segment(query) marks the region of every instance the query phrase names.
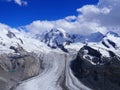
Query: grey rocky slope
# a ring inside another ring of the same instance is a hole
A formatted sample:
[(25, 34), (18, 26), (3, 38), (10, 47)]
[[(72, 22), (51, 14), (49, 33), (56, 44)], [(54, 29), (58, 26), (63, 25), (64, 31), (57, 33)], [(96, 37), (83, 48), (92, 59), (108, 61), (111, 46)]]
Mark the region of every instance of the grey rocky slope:
[(40, 59), (38, 55), (34, 53), (30, 52), (27, 52), (22, 49), (19, 48), (15, 49), (19, 51), (15, 53), (4, 54), (6, 53), (0, 55), (0, 73), (1, 71), (0, 76), (0, 83), (5, 82), (2, 84), (0, 84), (1, 86), (0, 85), (0, 90), (8, 90), (17, 84), (21, 81), (32, 77), (37, 75), (43, 70), (40, 70)]

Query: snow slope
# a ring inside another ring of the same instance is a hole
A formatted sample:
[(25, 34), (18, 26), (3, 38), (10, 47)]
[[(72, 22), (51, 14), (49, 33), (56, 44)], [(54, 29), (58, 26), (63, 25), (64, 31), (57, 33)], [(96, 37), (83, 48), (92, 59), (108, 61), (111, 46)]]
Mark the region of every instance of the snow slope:
[(38, 40), (32, 38), (32, 36), (31, 38), (29, 34), (21, 31), (16, 30), (18, 29), (11, 28), (7, 26), (2, 26), (1, 24), (0, 31), (1, 29), (0, 38), (0, 51), (1, 51), (0, 53), (10, 53), (14, 52), (14, 50), (9, 48), (12, 46), (16, 48), (19, 47), (21, 47), (27, 51), (30, 52), (35, 51), (33, 52), (40, 51), (46, 50), (46, 52), (50, 50), (49, 46), (48, 48), (47, 45), (43, 43), (38, 41)]
[(63, 29), (59, 28), (53, 28), (55, 29), (51, 29), (50, 31), (45, 32), (41, 34), (37, 34), (36, 33), (35, 38), (40, 40), (41, 41), (45, 43), (49, 46), (53, 48), (56, 48), (60, 46), (61, 45), (65, 45), (73, 42), (73, 41), (68, 33), (66, 33)]

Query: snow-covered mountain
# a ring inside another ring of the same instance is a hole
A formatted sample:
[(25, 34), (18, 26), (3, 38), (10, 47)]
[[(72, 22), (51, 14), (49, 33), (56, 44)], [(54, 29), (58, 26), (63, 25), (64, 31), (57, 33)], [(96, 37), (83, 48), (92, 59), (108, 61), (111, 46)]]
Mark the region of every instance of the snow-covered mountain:
[[(55, 48), (59, 48), (64, 51), (66, 52), (68, 46), (71, 47), (75, 45), (79, 47), (80, 44), (78, 45), (76, 44), (80, 43), (83, 45), (85, 44), (92, 45), (91, 47), (95, 48), (96, 47), (112, 50), (119, 50), (120, 44), (119, 45), (120, 40), (120, 36), (116, 33), (112, 32), (111, 31), (105, 34), (103, 34), (99, 32), (93, 33), (89, 35), (85, 36), (73, 34), (70, 34), (66, 32), (62, 29), (58, 28), (51, 29), (50, 31), (47, 31), (41, 34), (37, 34), (33, 37), (28, 33), (23, 32), (15, 29), (5, 27), (1, 29), (0, 38), (0, 47), (1, 53), (3, 53), (7, 51), (8, 53), (10, 52), (14, 52), (14, 50), (9, 47), (11, 47), (18, 48), (16, 47), (21, 47), (27, 51), (29, 52), (32, 51), (42, 51), (42, 49), (46, 49), (46, 51), (49, 51), (51, 49), (48, 47)], [(43, 42), (45, 43), (42, 43)], [(41, 49), (38, 49), (39, 48)]]
[(104, 38), (103, 38), (101, 42), (104, 46), (108, 48), (112, 48), (117, 49), (119, 46), (120, 48), (120, 43), (119, 45), (120, 40), (120, 36), (116, 33), (112, 32), (108, 32)]
[(97, 42), (101, 41), (104, 37), (105, 35), (99, 32), (94, 32), (96, 33), (92, 33), (88, 35), (84, 35), (74, 34), (71, 35), (73, 40), (74, 40), (75, 44), (76, 42), (80, 42), (84, 43), (85, 41), (90, 42)]
[[(93, 61), (92, 63), (92, 59), (94, 59), (95, 57), (95, 62), (96, 62), (99, 64), (102, 63), (104, 63), (104, 61), (101, 61), (98, 59), (99, 60), (98, 63), (96, 59), (96, 54), (97, 56), (97, 57), (101, 58), (104, 57), (102, 58), (106, 57), (109, 58), (113, 57), (117, 55), (119, 56), (120, 54), (120, 43), (119, 45), (120, 40), (120, 36), (116, 33), (109, 31), (111, 32), (109, 32), (106, 34), (105, 35), (101, 40), (102, 41), (96, 42), (89, 42), (85, 45), (87, 46), (84, 46), (84, 50), (85, 56), (82, 57), (86, 58), (87, 57), (88, 59), (88, 56), (90, 60), (91, 58), (91, 63), (95, 64)], [(90, 56), (88, 55), (91, 54)]]
[[(107, 89), (114, 90), (119, 90), (120, 88), (118, 84), (120, 80), (119, 77), (120, 79), (120, 49), (115, 50), (111, 49), (107, 49), (103, 46), (99, 45), (87, 44), (89, 45), (85, 45), (81, 48), (76, 57), (71, 63), (71, 69), (76, 78), (83, 84), (88, 87), (92, 89), (93, 90), (109, 90)], [(89, 90), (88, 88), (87, 90)]]
[(40, 41), (45, 43), (48, 46), (52, 48), (59, 48), (64, 51), (67, 52), (67, 48), (65, 47), (72, 45), (70, 44), (83, 43), (81, 44), (97, 43), (99, 45), (105, 46), (107, 48), (116, 48), (120, 46), (120, 44), (118, 43), (120, 40), (119, 41), (120, 37), (117, 33), (111, 32), (111, 31), (105, 34), (103, 34), (99, 32), (92, 33), (88, 35), (85, 36), (77, 34), (71, 34), (66, 32), (62, 29), (58, 28), (53, 28), (55, 29), (51, 29), (50, 31), (43, 32), (45, 33), (37, 34), (35, 35), (34, 38)]
[(73, 41), (70, 35), (71, 34), (66, 33), (63, 29), (57, 28), (53, 28), (55, 29), (51, 29), (50, 31), (47, 31), (41, 34), (37, 34), (36, 33), (35, 38), (47, 44), (49, 47), (54, 48), (59, 48), (63, 50), (64, 51), (65, 51), (67, 50), (63, 47), (66, 45), (70, 45), (68, 44), (73, 43)]
[[(47, 45), (44, 44), (44, 43), (37, 41), (39, 40), (34, 39), (31, 37), (30, 36), (30, 35), (24, 32), (20, 31), (19, 31), (15, 29), (9, 28), (8, 30), (7, 26), (5, 27), (0, 29), (1, 33), (0, 34), (0, 50), (1, 52), (0, 53), (4, 53), (8, 52), (6, 53), (14, 52), (14, 50), (9, 47), (11, 47), (18, 48), (16, 47), (21, 47), (27, 51), (29, 52), (34, 51), (41, 51), (41, 50), (46, 48), (47, 49), (48, 49)], [(40, 48), (42, 49), (37, 49)]]
[(120, 38), (118, 34), (112, 32), (108, 32), (101, 40), (102, 41), (96, 42), (89, 42), (80, 47), (80, 49), (77, 54), (76, 57), (70, 64), (71, 69), (74, 75), (81, 83), (90, 88), (85, 90), (109, 90), (107, 89), (114, 90), (119, 90), (120, 88), (118, 84), (120, 80), (119, 77), (120, 79), (120, 46), (119, 41), (120, 43)]
[(30, 78), (39, 74), (40, 72), (40, 64), (41, 56), (39, 56), (44, 54), (42, 53), (46, 53), (46, 54), (52, 50), (48, 47), (48, 46), (41, 42), (35, 39), (34, 39), (28, 34), (22, 31), (20, 31), (18, 30), (5, 25), (0, 24), (0, 90), (11, 90), (11, 88), (17, 85), (20, 81)]
[(36, 34), (34, 37), (34, 38), (40, 40), (42, 42), (43, 42), (49, 46), (49, 47), (54, 48), (59, 48), (64, 51), (67, 52), (67, 49), (65, 47), (66, 45), (70, 45), (71, 43), (75, 43), (82, 42), (80, 43), (93, 42), (98, 42), (102, 40), (104, 36), (103, 34), (99, 32), (93, 33), (89, 35), (85, 36), (77, 34), (72, 34), (65, 32), (66, 31), (60, 28), (55, 28), (53, 29), (52, 29), (48, 31), (42, 32), (44, 33)]
[[(104, 85), (103, 86), (104, 79), (107, 79), (107, 85), (105, 84), (107, 88), (115, 88), (115, 90), (119, 90), (120, 89), (119, 84), (119, 80), (120, 76), (119, 71), (120, 71), (119, 67), (120, 61), (120, 36), (117, 34), (113, 32), (109, 32), (105, 34), (103, 34), (99, 32), (93, 33), (89, 35), (86, 36), (74, 34), (70, 34), (59, 28), (50, 30), (45, 32), (41, 34), (36, 34), (33, 38), (30, 33), (27, 33), (23, 31), (19, 31), (15, 29), (6, 27), (1, 27), (0, 40), (0, 73), (0, 83), (2, 82), (2, 84), (0, 84), (0, 88), (2, 90), (10, 90), (12, 87), (12, 90), (49, 90), (62, 90), (62, 89), (66, 90), (66, 88), (69, 90), (92, 90), (90, 89), (99, 90), (107, 90), (102, 88)], [(11, 76), (12, 73), (12, 78)]]
[(46, 31), (42, 33), (38, 34), (35, 35), (34, 38), (38, 39), (43, 42), (47, 44), (49, 46), (53, 48), (56, 48), (60, 45), (64, 45), (62, 46), (67, 45), (69, 45), (71, 43), (81, 42), (84, 43), (85, 41), (90, 42), (98, 42), (102, 40), (105, 36), (105, 35), (99, 32), (96, 32), (85, 36), (83, 35), (77, 34), (73, 34), (69, 33), (64, 30), (60, 28), (55, 28), (53, 29), (49, 30), (51, 31)]

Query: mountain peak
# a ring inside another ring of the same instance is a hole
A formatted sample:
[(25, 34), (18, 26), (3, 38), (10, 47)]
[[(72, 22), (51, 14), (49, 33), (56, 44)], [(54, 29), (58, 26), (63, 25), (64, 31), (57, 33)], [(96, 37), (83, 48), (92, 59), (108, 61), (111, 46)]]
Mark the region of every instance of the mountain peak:
[(120, 37), (118, 34), (112, 31), (109, 31), (109, 33), (108, 31), (106, 35), (112, 35), (116, 37)]
[(63, 50), (63, 51), (67, 51), (66, 50), (64, 47), (64, 45), (69, 44), (73, 42), (69, 34), (65, 32), (66, 31), (60, 28), (54, 28), (49, 31), (45, 32), (42, 34), (38, 34), (34, 37), (37, 39), (38, 39), (43, 42), (47, 44), (49, 47), (54, 48), (59, 48)]

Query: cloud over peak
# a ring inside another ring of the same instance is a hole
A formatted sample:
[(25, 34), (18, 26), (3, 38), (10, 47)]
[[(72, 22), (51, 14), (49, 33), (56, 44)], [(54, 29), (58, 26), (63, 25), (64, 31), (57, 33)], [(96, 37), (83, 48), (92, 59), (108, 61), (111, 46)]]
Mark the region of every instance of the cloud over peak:
[[(29, 29), (31, 32), (34, 27), (34, 31), (31, 33), (34, 33), (36, 31), (40, 32), (44, 30), (47, 30), (53, 27), (61, 28), (67, 31), (67, 32), (81, 34), (85, 35), (88, 34), (95, 32), (99, 32), (98, 31), (102, 33), (106, 33), (108, 31), (113, 30), (115, 32), (120, 33), (120, 11), (119, 13), (120, 7), (120, 0), (99, 0), (98, 4), (96, 5), (86, 5), (78, 9), (77, 10), (78, 14), (77, 16), (71, 15), (73, 16), (68, 16), (63, 19), (61, 19), (53, 21), (35, 21), (26, 27), (28, 29)], [(37, 24), (37, 29), (36, 27)], [(32, 26), (32, 30), (31, 28)]]

